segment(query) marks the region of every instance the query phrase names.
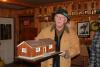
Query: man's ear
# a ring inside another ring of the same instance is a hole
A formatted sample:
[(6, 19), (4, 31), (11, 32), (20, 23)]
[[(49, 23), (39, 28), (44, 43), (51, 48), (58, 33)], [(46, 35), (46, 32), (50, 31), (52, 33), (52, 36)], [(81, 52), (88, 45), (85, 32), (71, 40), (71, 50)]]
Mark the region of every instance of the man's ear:
[(71, 24), (70, 23), (66, 23), (66, 26), (69, 28), (71, 28)]
[(64, 21), (66, 24), (68, 20), (66, 17)]

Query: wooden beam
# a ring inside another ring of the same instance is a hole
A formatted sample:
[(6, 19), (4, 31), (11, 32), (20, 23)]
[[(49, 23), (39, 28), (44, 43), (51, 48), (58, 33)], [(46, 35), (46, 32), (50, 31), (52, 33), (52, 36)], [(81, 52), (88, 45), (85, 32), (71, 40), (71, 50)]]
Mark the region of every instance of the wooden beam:
[(25, 7), (33, 8), (35, 6), (32, 4), (23, 2), (19, 2), (16, 0), (8, 0), (6, 1), (0, 0), (0, 3), (11, 4), (12, 4)]

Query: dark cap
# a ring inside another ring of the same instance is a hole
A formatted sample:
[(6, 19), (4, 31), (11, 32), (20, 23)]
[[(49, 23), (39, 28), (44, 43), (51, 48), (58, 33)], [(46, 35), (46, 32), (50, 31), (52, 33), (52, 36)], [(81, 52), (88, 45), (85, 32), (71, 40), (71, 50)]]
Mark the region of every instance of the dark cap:
[(59, 8), (55, 11), (54, 12), (52, 15), (54, 20), (54, 16), (57, 14), (61, 14), (65, 16), (65, 18), (66, 16), (69, 21), (70, 19), (70, 18), (67, 11), (66, 10), (62, 8)]

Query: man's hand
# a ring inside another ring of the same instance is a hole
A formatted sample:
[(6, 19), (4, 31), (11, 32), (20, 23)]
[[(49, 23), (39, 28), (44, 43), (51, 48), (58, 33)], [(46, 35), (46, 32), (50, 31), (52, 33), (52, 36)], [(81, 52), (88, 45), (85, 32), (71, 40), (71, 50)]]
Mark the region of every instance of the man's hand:
[(64, 57), (64, 56), (66, 52), (65, 51), (61, 51), (61, 54), (58, 54), (63, 57)]
[(66, 49), (65, 51), (61, 51), (61, 54), (58, 54), (62, 57), (67, 58), (71, 57), (69, 55), (69, 53)]

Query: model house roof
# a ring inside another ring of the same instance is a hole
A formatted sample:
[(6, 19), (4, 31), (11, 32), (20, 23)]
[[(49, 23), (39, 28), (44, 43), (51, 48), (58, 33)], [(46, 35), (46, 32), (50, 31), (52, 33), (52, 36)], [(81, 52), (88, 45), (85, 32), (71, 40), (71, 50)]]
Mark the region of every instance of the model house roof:
[(45, 39), (33, 40), (28, 40), (21, 43), (17, 46), (17, 47), (21, 45), (22, 43), (26, 43), (28, 45), (32, 47), (43, 46), (53, 44), (55, 44), (55, 41), (49, 38), (45, 38)]

